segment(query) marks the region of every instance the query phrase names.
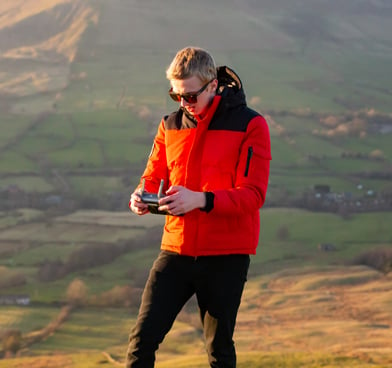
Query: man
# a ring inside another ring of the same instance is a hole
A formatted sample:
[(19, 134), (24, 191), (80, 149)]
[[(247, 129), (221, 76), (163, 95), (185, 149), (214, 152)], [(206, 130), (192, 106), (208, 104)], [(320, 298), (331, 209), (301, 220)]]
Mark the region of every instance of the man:
[[(180, 104), (179, 110), (163, 118), (159, 126), (148, 162), (142, 178), (146, 192), (157, 193), (162, 179), (164, 183), (164, 197), (159, 200), (159, 210), (167, 213), (161, 245), (161, 252), (153, 265), (144, 291), (137, 321), (130, 336), (126, 366), (148, 368), (154, 366), (156, 351), (185, 303), (195, 294), (197, 298), (210, 367), (229, 368), (236, 367), (236, 355), (233, 339), (236, 318), (249, 266), (250, 255), (255, 254), (259, 239), (259, 210), (264, 203), (268, 184), (270, 155), (270, 139), (267, 123), (262, 116), (247, 107), (241, 81), (234, 71), (227, 67), (216, 68), (213, 58), (207, 51), (194, 47), (187, 47), (178, 52), (166, 72), (171, 85), (169, 95)], [(140, 185), (131, 196), (129, 207), (136, 214), (143, 215), (149, 212), (148, 205), (140, 199)]]

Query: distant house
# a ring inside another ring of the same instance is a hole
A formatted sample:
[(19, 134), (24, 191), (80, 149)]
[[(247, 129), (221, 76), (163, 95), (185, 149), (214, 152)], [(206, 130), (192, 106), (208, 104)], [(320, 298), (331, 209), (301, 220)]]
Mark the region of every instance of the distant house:
[(318, 245), (318, 249), (321, 251), (325, 252), (336, 251), (336, 246), (334, 244), (330, 243), (321, 243), (319, 244)]
[(328, 185), (320, 184), (316, 184), (318, 185), (314, 185), (313, 190), (317, 193), (323, 194), (327, 194), (330, 193), (330, 186)]
[(16, 184), (11, 184), (7, 186), (6, 191), (10, 194), (17, 194), (23, 192), (23, 190)]
[(23, 306), (31, 304), (30, 303), (30, 296), (26, 295), (0, 295), (0, 305), (19, 305)]
[(60, 205), (63, 201), (63, 200), (62, 196), (58, 195), (50, 195), (45, 198), (45, 203), (48, 205), (52, 206), (56, 206)]

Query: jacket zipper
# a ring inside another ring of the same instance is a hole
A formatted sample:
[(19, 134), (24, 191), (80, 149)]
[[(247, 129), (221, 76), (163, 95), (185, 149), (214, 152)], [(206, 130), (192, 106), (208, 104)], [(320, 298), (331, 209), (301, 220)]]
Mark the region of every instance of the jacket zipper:
[(250, 163), (251, 159), (253, 155), (253, 148), (251, 145), (249, 148), (248, 146), (248, 150), (246, 166), (244, 176), (247, 177), (248, 175)]

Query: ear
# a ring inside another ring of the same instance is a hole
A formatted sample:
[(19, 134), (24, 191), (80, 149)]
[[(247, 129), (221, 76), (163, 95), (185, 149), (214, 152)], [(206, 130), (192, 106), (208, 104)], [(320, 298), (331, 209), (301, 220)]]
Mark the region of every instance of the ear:
[(210, 84), (212, 92), (213, 91), (217, 91), (218, 84), (218, 80), (216, 79), (214, 79)]

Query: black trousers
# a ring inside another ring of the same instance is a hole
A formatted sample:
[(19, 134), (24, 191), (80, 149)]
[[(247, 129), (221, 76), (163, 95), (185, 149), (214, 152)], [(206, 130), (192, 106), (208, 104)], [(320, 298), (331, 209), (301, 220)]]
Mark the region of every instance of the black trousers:
[(171, 328), (178, 314), (187, 301), (195, 294), (198, 302), (210, 367), (229, 368), (236, 368), (236, 354), (233, 339), (234, 328), (244, 286), (247, 276), (250, 260), (249, 255), (203, 256), (197, 258), (179, 255), (171, 252), (162, 251), (155, 261), (151, 270), (143, 293), (142, 300), (136, 324), (131, 333), (127, 353), (126, 368), (153, 368), (155, 361), (155, 353), (165, 336)]

